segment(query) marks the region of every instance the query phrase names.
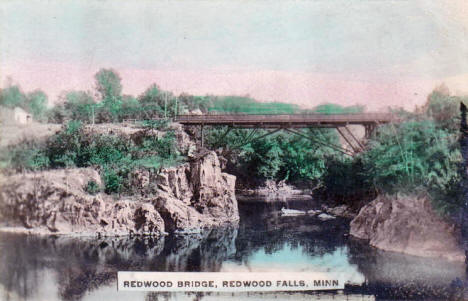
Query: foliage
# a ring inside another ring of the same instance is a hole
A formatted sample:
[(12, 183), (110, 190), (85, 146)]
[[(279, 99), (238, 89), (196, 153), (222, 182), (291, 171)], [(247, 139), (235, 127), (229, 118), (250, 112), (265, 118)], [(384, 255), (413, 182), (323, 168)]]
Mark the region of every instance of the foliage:
[(26, 105), (26, 97), (18, 85), (10, 85), (3, 89), (1, 90), (0, 99), (0, 105), (9, 108), (22, 107), (23, 109)]
[(167, 91), (162, 91), (157, 84), (152, 84), (138, 99), (141, 106), (144, 117), (148, 119), (158, 117), (170, 117), (175, 116), (177, 110), (178, 100), (173, 94)]
[(298, 105), (276, 102), (259, 102), (253, 99), (248, 97), (234, 96), (226, 96), (224, 97), (218, 97), (213, 99), (212, 104), (208, 109), (210, 111), (222, 113), (232, 113), (255, 114), (293, 114), (299, 112)]
[(54, 106), (46, 112), (47, 119), (49, 123), (54, 123), (63, 124), (68, 118), (69, 120), (70, 111), (66, 110), (63, 104), (57, 104)]
[(460, 102), (468, 103), (468, 97), (451, 96), (448, 90), (443, 86), (436, 88), (429, 96), (426, 103), (423, 107), (425, 115), (434, 120), (437, 126), (454, 132), (458, 130), (460, 121), (459, 114), (459, 110)]
[(112, 98), (116, 98), (120, 97), (122, 90), (121, 79), (119, 75), (115, 70), (111, 69), (101, 69), (95, 74), (96, 88), (100, 95), (102, 100), (104, 100)]
[[(223, 146), (227, 149), (233, 150), (236, 154), (236, 168), (233, 172), (243, 176), (247, 176), (255, 178), (295, 181), (319, 181), (327, 169), (327, 161), (342, 157), (341, 153), (326, 145), (340, 145), (338, 133), (333, 129), (306, 129), (300, 131), (302, 136), (287, 132), (282, 132), (259, 139), (252, 139), (266, 134), (267, 130), (261, 130), (251, 135), (252, 130), (246, 130), (238, 129), (227, 132), (227, 128), (207, 130), (206, 143), (212, 148)], [(214, 102), (214, 107), (218, 106), (219, 110), (224, 110), (228, 112), (242, 112), (271, 113), (275, 112), (288, 113), (298, 112), (296, 108), (286, 104), (275, 103), (272, 107), (270, 103), (260, 103), (248, 98), (225, 97)], [(365, 109), (360, 106), (344, 107), (333, 104), (325, 104), (305, 113), (349, 113), (360, 112)], [(246, 110), (246, 106), (255, 103), (252, 109)], [(311, 139), (303, 138), (308, 135)]]
[(8, 167), (12, 166), (15, 170), (19, 171), (30, 170), (37, 171), (46, 169), (50, 167), (50, 161), (42, 145), (33, 141), (25, 140), (15, 146), (11, 146), (1, 152), (0, 159), (4, 167)]
[(117, 169), (109, 167), (105, 167), (102, 176), (105, 185), (105, 189), (104, 191), (108, 194), (115, 193), (119, 193), (122, 191), (123, 183), (123, 178), (122, 176)]
[(459, 186), (460, 177), (459, 168), (462, 160), (456, 135), (451, 134), (449, 130), (438, 128), (434, 122), (428, 120), (416, 122), (406, 122), (399, 125), (389, 125), (380, 128), (368, 151), (362, 155), (367, 176), (372, 180), (372, 184), (378, 190), (389, 193), (402, 192), (406, 193), (421, 190), (427, 190), (431, 196), (436, 208), (446, 213), (453, 211), (460, 205), (461, 199), (456, 197)]
[(87, 184), (85, 188), (85, 189), (89, 194), (93, 195), (97, 194), (100, 190), (100, 188), (98, 184), (93, 180), (89, 180)]
[(434, 208), (443, 214), (455, 214), (461, 207), (461, 196), (460, 189), (461, 171), (460, 171), (462, 160), (457, 139), (457, 135), (446, 129), (440, 128), (436, 122), (428, 119), (424, 120), (410, 120), (397, 124), (391, 124), (380, 127), (368, 143), (368, 150), (353, 158), (348, 158), (341, 160), (329, 160), (322, 180), (324, 194), (332, 198), (340, 198), (347, 201), (362, 198), (377, 193), (393, 195), (398, 193), (415, 194), (423, 193), (428, 195), (432, 201)]
[(316, 142), (316, 140), (332, 144), (338, 144), (338, 136), (333, 130), (327, 129), (307, 129), (302, 132), (303, 135), (307, 135), (312, 137), (314, 141), (302, 137), (291, 133), (280, 132), (261, 138), (256, 138), (266, 134), (267, 130), (261, 130), (254, 133), (250, 130), (241, 129), (231, 130), (226, 135), (226, 129), (211, 129), (207, 132), (206, 139), (207, 143), (211, 148), (216, 148), (221, 145), (235, 153), (233, 155), (237, 164), (233, 172), (244, 177), (263, 179), (268, 179), (298, 181), (319, 180), (325, 169), (325, 163), (328, 157), (341, 156), (341, 154), (331, 149)]
[(169, 124), (169, 120), (167, 119), (153, 119), (155, 120), (149, 119), (151, 120), (145, 120), (141, 122), (141, 126), (147, 129), (152, 131), (157, 130), (166, 130)]
[(174, 165), (180, 162), (181, 158), (176, 146), (174, 133), (169, 131), (163, 137), (159, 138), (155, 135), (145, 136), (141, 143), (137, 144), (130, 140), (114, 135), (99, 135), (88, 132), (84, 129), (79, 121), (69, 121), (59, 133), (51, 137), (42, 146), (30, 141), (26, 141), (8, 149), (7, 157), (1, 159), (8, 167), (18, 170), (37, 170), (49, 168), (80, 167), (88, 167), (92, 166), (100, 170), (106, 193), (120, 193), (130, 190), (129, 174), (137, 168), (147, 168), (158, 169), (162, 167)]
[(337, 104), (327, 103), (328, 104), (323, 104), (315, 107), (311, 112), (315, 113), (326, 114), (345, 114), (362, 113), (365, 109), (365, 107), (360, 105), (350, 106), (347, 107), (341, 106)]
[(78, 120), (82, 122), (92, 122), (97, 106), (91, 93), (83, 91), (71, 91), (66, 93), (63, 97), (63, 105), (64, 109), (67, 113), (67, 118), (74, 120)]
[(28, 94), (24, 94), (19, 86), (11, 84), (4, 89), (0, 90), (0, 105), (9, 108), (13, 109), (17, 107), (24, 109), (27, 112), (31, 114), (36, 121), (46, 121), (47, 105), (48, 101), (47, 96), (44, 92), (40, 90), (36, 90)]
[(97, 114), (97, 118), (99, 122), (114, 122), (119, 121), (121, 116), (122, 102), (122, 96), (121, 94), (122, 90), (121, 79), (119, 75), (115, 70), (111, 69), (101, 69), (95, 75), (96, 89), (100, 96), (101, 101), (99, 105), (99, 109)]
[(47, 104), (48, 102), (47, 96), (43, 91), (37, 90), (32, 92), (27, 95), (27, 99), (26, 110), (32, 114), (33, 118), (37, 121), (46, 121)]
[(122, 103), (120, 115), (121, 119), (142, 119), (141, 115), (142, 109), (137, 99), (131, 96), (125, 95), (124, 95), (122, 99)]
[(349, 203), (361, 200), (374, 195), (375, 189), (372, 185), (371, 180), (372, 180), (366, 172), (361, 158), (339, 157), (335, 157), (326, 161), (325, 171), (321, 179), (322, 184), (325, 189), (321, 189), (327, 199)]
[(211, 97), (203, 96), (195, 96), (184, 93), (182, 93), (182, 94), (178, 96), (178, 105), (177, 112), (175, 113), (182, 114), (188, 111), (192, 111), (199, 110), (203, 113), (207, 113), (210, 108), (212, 105), (212, 99)]

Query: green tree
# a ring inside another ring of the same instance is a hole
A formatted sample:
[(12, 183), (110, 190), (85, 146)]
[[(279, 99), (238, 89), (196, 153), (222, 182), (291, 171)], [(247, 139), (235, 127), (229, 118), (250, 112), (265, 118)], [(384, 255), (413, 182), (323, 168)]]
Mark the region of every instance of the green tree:
[(62, 124), (63, 123), (68, 119), (70, 118), (70, 113), (69, 111), (65, 109), (63, 104), (56, 104), (50, 109), (46, 112), (46, 115), (49, 123), (58, 123)]
[(150, 119), (155, 117), (159, 117), (164, 115), (164, 101), (163, 97), (164, 97), (163, 93), (157, 84), (152, 84), (149, 88), (144, 91), (143, 94), (138, 97), (138, 100), (142, 108), (142, 114), (144, 119)]
[(120, 75), (113, 69), (100, 69), (95, 75), (96, 84), (96, 88), (101, 97), (102, 100), (104, 100), (112, 97), (117, 98), (121, 96), (122, 88)]
[(438, 126), (438, 127), (447, 129), (451, 131), (457, 131), (459, 126), (460, 121), (459, 116), (459, 108), (460, 102), (468, 103), (467, 97), (451, 96), (449, 90), (444, 84), (438, 87), (428, 96), (426, 104), (423, 106), (423, 110), (426, 115), (434, 120)]
[(127, 119), (140, 119), (141, 117), (141, 108), (140, 104), (137, 99), (132, 96), (126, 95), (122, 97), (122, 109), (121, 114), (122, 118)]
[(33, 116), (35, 120), (40, 121), (45, 121), (46, 117), (48, 99), (46, 94), (41, 90), (37, 90), (32, 92), (27, 95), (27, 109)]
[(119, 75), (115, 70), (111, 69), (102, 69), (95, 74), (96, 88), (97, 91), (100, 95), (101, 102), (100, 107), (98, 114), (99, 121), (104, 122), (111, 122), (118, 121), (121, 115), (122, 103), (122, 96), (121, 94), (122, 90), (121, 79)]
[(178, 97), (177, 109), (177, 113), (180, 114), (184, 112), (185, 111), (193, 111), (198, 109), (199, 110), (203, 113), (207, 113), (209, 109), (212, 104), (212, 101), (210, 97), (202, 96), (194, 96), (189, 94), (183, 93)]
[(64, 108), (68, 113), (68, 117), (74, 120), (77, 120), (88, 123), (93, 121), (93, 114), (95, 114), (96, 104), (94, 99), (91, 93), (83, 91), (70, 91), (65, 93), (64, 102), (63, 101)]
[(4, 106), (8, 108), (23, 107), (21, 108), (27, 109), (27, 99), (26, 97), (18, 85), (10, 85), (5, 88), (1, 90), (0, 99), (0, 105)]
[(171, 117), (175, 115), (178, 99), (170, 92), (161, 90), (157, 84), (152, 84), (138, 99), (142, 107), (142, 110), (146, 119), (157, 117)]

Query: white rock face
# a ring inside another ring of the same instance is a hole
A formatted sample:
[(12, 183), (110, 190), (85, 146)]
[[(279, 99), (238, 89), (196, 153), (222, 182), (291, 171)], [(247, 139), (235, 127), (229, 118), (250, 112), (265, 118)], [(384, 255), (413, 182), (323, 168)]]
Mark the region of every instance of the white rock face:
[(430, 203), (427, 199), (421, 198), (389, 199), (381, 197), (363, 207), (355, 218), (351, 222), (350, 234), (356, 237), (369, 240), (370, 245), (385, 250), (405, 253), (418, 256), (429, 257), (440, 257), (456, 261), (464, 261), (464, 253), (457, 240), (457, 233), (452, 225), (449, 224), (441, 218), (434, 212)]

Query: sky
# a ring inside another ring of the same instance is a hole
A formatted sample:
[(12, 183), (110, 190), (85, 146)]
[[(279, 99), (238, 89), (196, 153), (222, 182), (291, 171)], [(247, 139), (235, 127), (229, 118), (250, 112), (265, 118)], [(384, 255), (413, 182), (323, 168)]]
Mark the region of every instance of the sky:
[(372, 111), (392, 106), (401, 106), (410, 109), (425, 102), (428, 94), (437, 86), (444, 83), (454, 95), (468, 95), (468, 4), (461, 0), (442, 1), (426, 0), (267, 1), (249, 0), (173, 1), (165, 0), (147, 1), (143, 0), (131, 1), (108, 0), (94, 1), (25, 1), (0, 0), (0, 86), (4, 87), (10, 82), (20, 84), (25, 92), (40, 89), (47, 93), (52, 103), (63, 90), (94, 90), (94, 74), (101, 68), (113, 68), (121, 75), (124, 93), (137, 96), (154, 83), (177, 94), (184, 92), (197, 95), (248, 95), (262, 101), (278, 101), (294, 103), (307, 107), (329, 102), (345, 105), (364, 104)]

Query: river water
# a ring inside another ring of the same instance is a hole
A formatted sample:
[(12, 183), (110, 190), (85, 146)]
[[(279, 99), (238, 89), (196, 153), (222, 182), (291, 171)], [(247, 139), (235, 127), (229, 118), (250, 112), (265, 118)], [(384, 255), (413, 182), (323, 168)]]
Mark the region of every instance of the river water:
[[(160, 239), (146, 238), (97, 238), (43, 237), (6, 233), (0, 233), (0, 300), (133, 300), (262, 300), (353, 300), (424, 299), (445, 300), (455, 293), (453, 281), (458, 278), (465, 282), (465, 265), (441, 260), (427, 259), (377, 250), (348, 236), (350, 222), (340, 218), (324, 221), (312, 216), (281, 216), (281, 208), (308, 209), (305, 203), (290, 201), (282, 203), (265, 203), (255, 202), (240, 204), (241, 221), (238, 227), (207, 230), (193, 235), (170, 235)], [(260, 293), (229, 294), (223, 293), (172, 293), (120, 292), (116, 290), (116, 271), (208, 271), (212, 272), (255, 271), (266, 271), (280, 273), (284, 271), (330, 271), (344, 273), (349, 282), (344, 291), (332, 292)]]

